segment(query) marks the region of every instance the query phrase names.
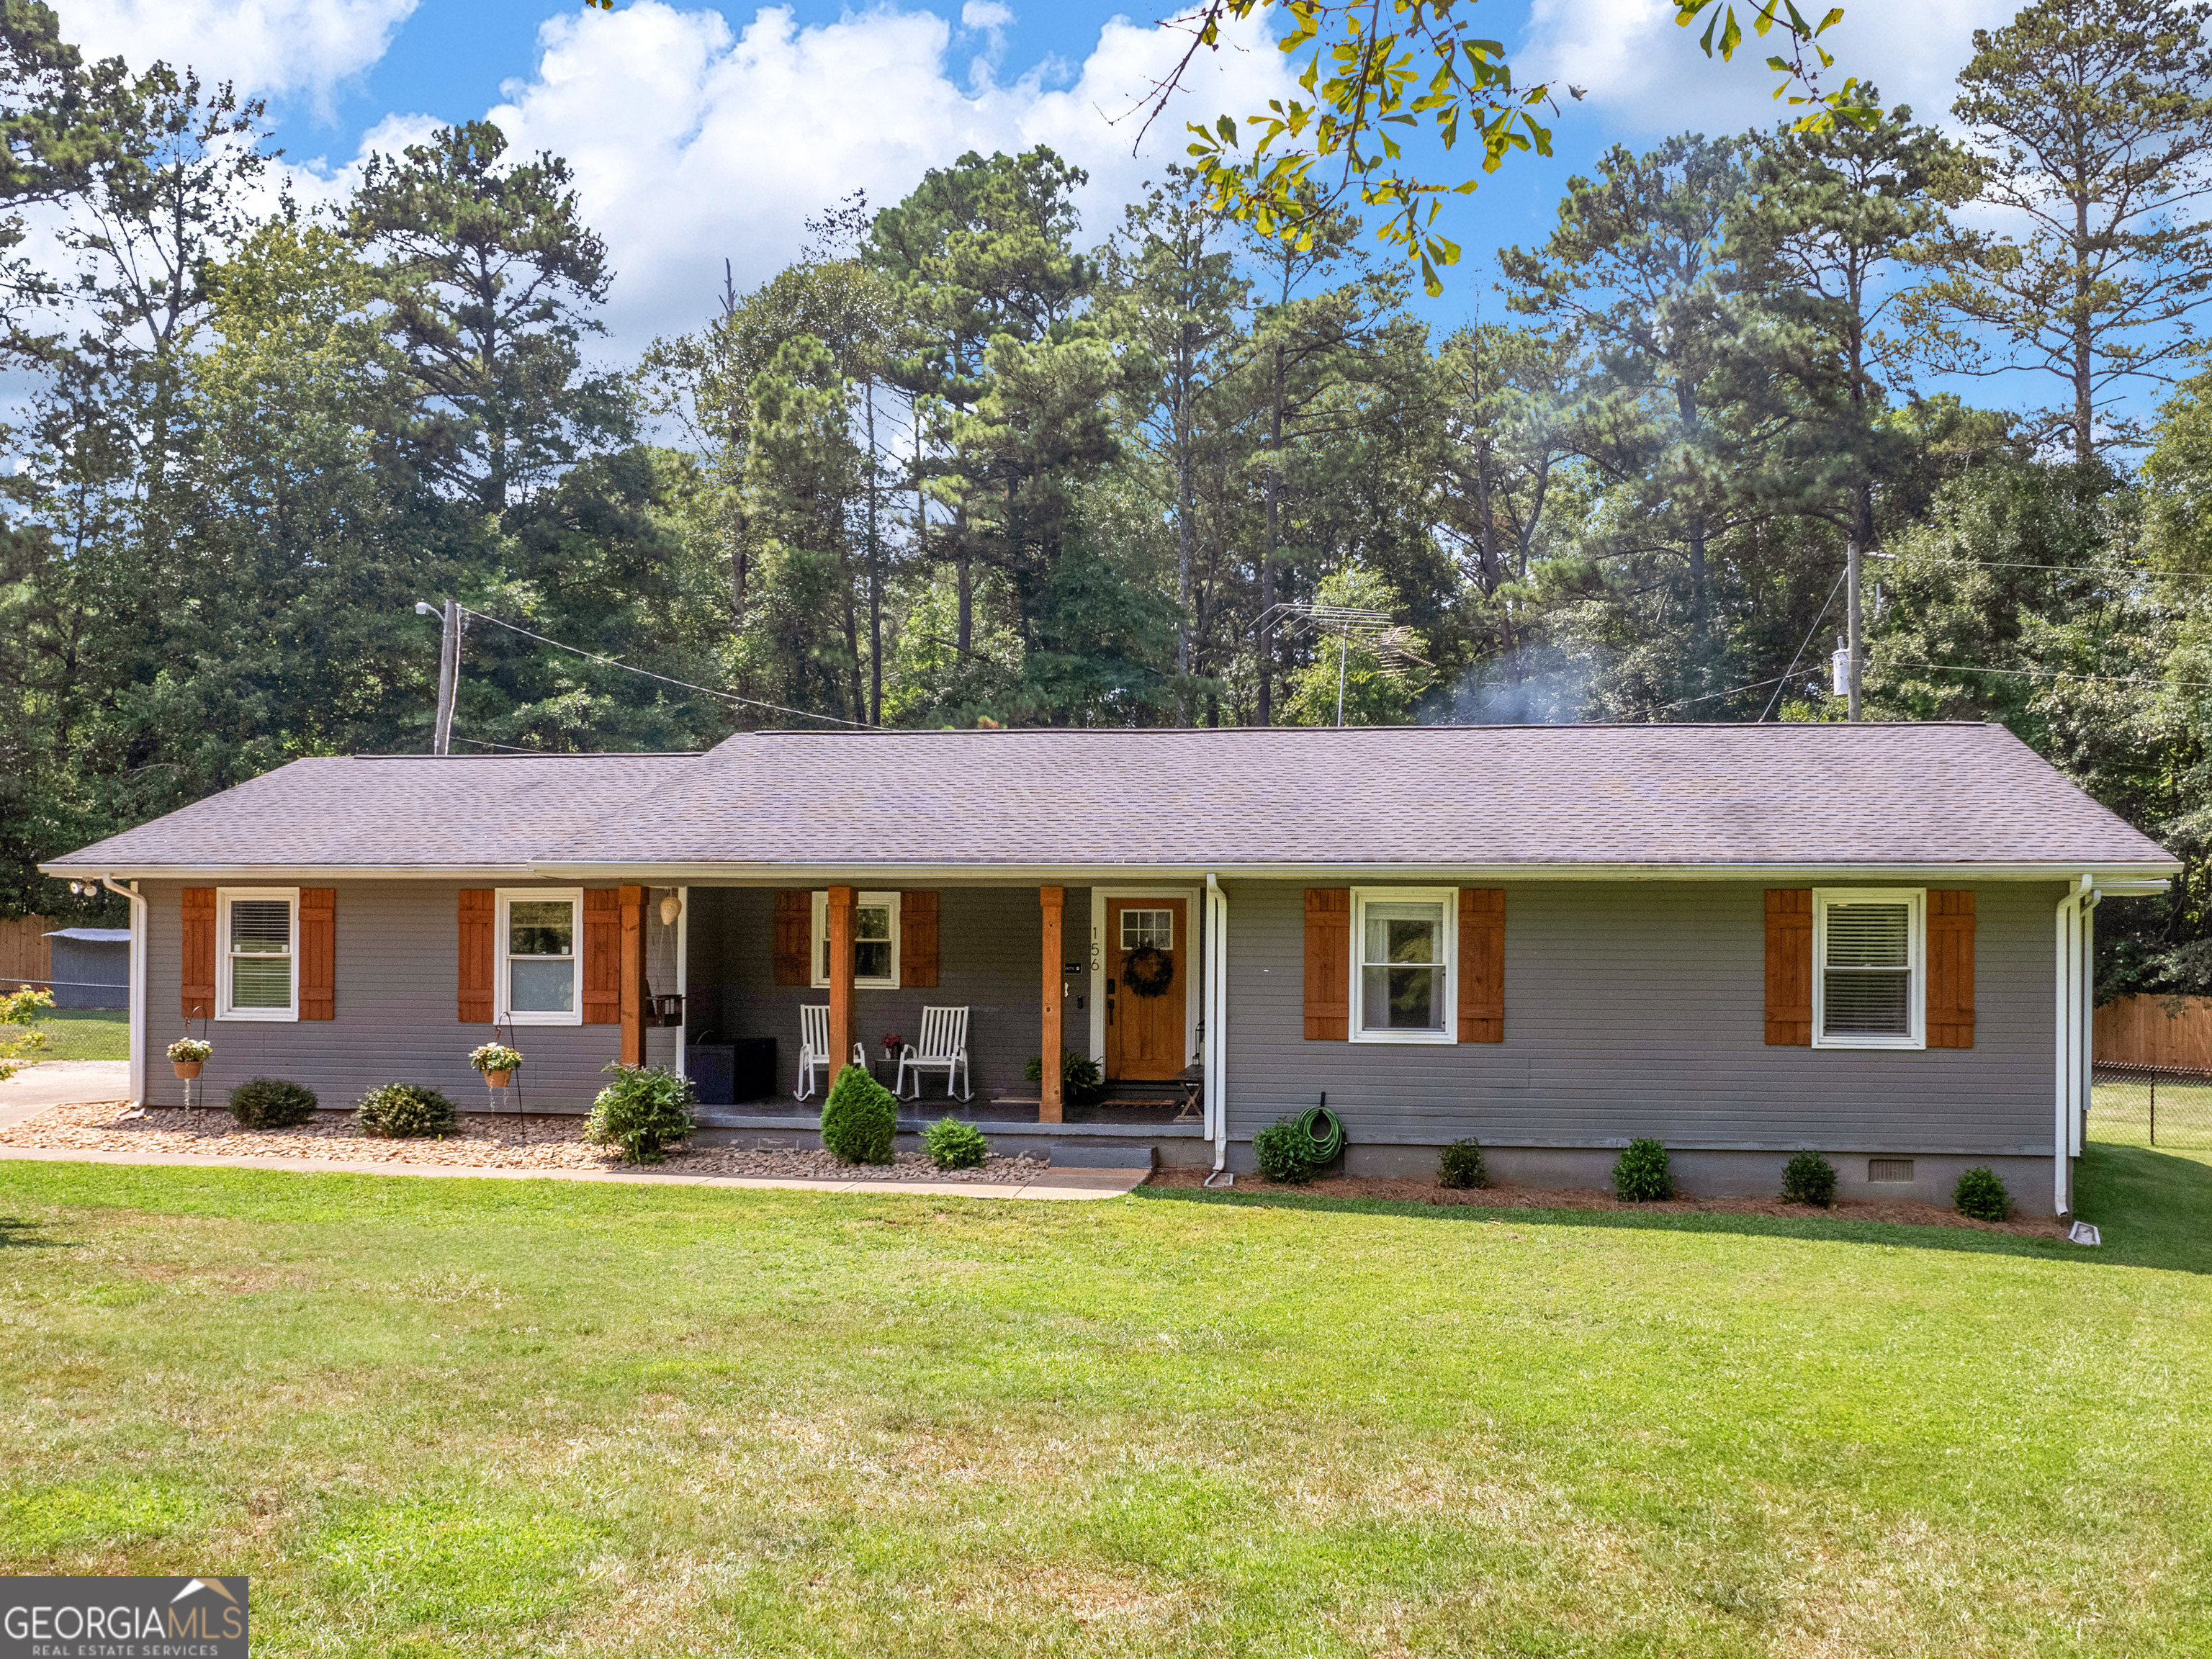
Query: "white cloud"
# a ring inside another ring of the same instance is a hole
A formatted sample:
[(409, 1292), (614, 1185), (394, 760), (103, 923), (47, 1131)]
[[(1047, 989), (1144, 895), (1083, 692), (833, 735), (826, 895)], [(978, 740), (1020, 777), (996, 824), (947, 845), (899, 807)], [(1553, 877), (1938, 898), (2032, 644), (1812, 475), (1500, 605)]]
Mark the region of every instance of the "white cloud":
[(1091, 180), (1080, 198), (1088, 237), (1102, 240), (1147, 179), (1184, 155), (1183, 120), (1255, 110), (1291, 87), (1281, 55), (1255, 27), (1198, 63), (1193, 92), (1151, 130), (1142, 157), (1133, 155), (1146, 90), (1176, 63), (1184, 37), (1117, 18), (1106, 24), (1070, 86), (1050, 89), (1037, 71), (1006, 85), (988, 76), (963, 90), (946, 72), (952, 26), (933, 13), (882, 9), (801, 28), (786, 8), (764, 8), (738, 33), (720, 14), (638, 0), (617, 12), (559, 15), (541, 27), (537, 72), (503, 88), (507, 100), (489, 112), (519, 152), (551, 151), (571, 161), (586, 220), (608, 240), (617, 275), (608, 319), (618, 349), (634, 350), (653, 334), (693, 329), (711, 313), (727, 257), (741, 287), (763, 280), (797, 253), (805, 218), (859, 187), (878, 206), (899, 201), (929, 167), (949, 166), (965, 150), (1017, 152), (1042, 143), (1089, 170)]
[(304, 94), (323, 109), (337, 84), (370, 67), (382, 57), (398, 27), (414, 10), (419, 0), (64, 0), (59, 9), (64, 35), (94, 58), (119, 55), (140, 69), (157, 59), (196, 67), (206, 81), (233, 80), (243, 94)]
[[(1534, 0), (1516, 66), (1516, 78), (1551, 81), (1567, 112), (1592, 112), (1613, 131), (1641, 137), (1688, 130), (1715, 133), (1773, 125), (1789, 112), (1771, 96), (1778, 76), (1763, 66), (1772, 48), (1747, 32), (1733, 64), (1706, 59), (1697, 45), (1704, 28), (1677, 26), (1674, 0)], [(2011, 0), (1856, 0), (1823, 40), (1838, 59), (1832, 75), (1873, 81), (1888, 106), (1907, 102), (1923, 121), (1948, 125), (1954, 76), (1971, 57), (1973, 29), (2002, 26), (2017, 9)], [(1565, 100), (1568, 83), (1587, 89), (1589, 100), (1578, 106)], [(1737, 0), (1738, 18), (1747, 20), (1757, 0)]]
[(1011, 8), (994, 0), (967, 0), (962, 9), (961, 20), (963, 27), (972, 29), (1003, 30), (1015, 21), (1015, 15)]

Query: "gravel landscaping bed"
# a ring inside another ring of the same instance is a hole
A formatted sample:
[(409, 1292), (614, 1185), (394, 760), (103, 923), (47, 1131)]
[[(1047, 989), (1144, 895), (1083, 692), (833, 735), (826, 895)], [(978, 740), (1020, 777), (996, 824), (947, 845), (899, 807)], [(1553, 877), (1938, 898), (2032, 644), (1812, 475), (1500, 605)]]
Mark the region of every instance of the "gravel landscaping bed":
[[(154, 1109), (131, 1118), (124, 1104), (102, 1103), (58, 1105), (0, 1132), (0, 1146), (96, 1152), (149, 1152), (319, 1158), (342, 1161), (473, 1167), (602, 1170), (625, 1168), (617, 1151), (584, 1144), (580, 1117), (466, 1114), (459, 1134), (442, 1139), (386, 1139), (359, 1134), (353, 1113), (322, 1113), (313, 1123), (287, 1129), (244, 1130), (222, 1109)], [(919, 1152), (900, 1152), (891, 1166), (848, 1165), (822, 1150), (753, 1150), (720, 1146), (672, 1152), (665, 1163), (649, 1168), (677, 1174), (902, 1182), (917, 1181), (1018, 1184), (1033, 1180), (1050, 1167), (1043, 1158), (991, 1156), (981, 1169), (944, 1171)]]
[[(1502, 1182), (1479, 1188), (1447, 1188), (1423, 1179), (1339, 1176), (1319, 1179), (1303, 1186), (1275, 1185), (1254, 1174), (1239, 1174), (1234, 1190), (1238, 1193), (1404, 1200), (1440, 1205), (1503, 1208), (1639, 1212), (1658, 1214), (1700, 1212), (1763, 1215), (1798, 1219), (1881, 1222), (1917, 1225), (1942, 1225), (2037, 1237), (2065, 1238), (2070, 1224), (2054, 1218), (2021, 1216), (2000, 1224), (1966, 1218), (1948, 1206), (1923, 1201), (1839, 1200), (1829, 1209), (1754, 1197), (1678, 1198), (1671, 1200), (1629, 1204), (1601, 1189), (1549, 1189)], [(1199, 1168), (1163, 1168), (1151, 1176), (1153, 1186), (1196, 1187), (1207, 1172)]]

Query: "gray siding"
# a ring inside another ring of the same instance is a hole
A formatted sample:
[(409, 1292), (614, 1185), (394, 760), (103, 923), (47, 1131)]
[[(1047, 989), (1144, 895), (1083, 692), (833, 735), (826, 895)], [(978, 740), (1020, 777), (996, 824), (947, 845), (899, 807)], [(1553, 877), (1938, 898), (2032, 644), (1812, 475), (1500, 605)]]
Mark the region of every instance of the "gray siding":
[(2050, 1153), (2051, 1142), (2054, 1000), (2052, 921), (2058, 886), (2019, 884), (1978, 885), (1976, 1048), (1901, 1053), (1768, 1047), (1764, 1043), (1764, 888), (1712, 883), (1545, 883), (1508, 885), (1504, 1043), (1399, 1047), (1303, 1040), (1304, 887), (1284, 883), (1231, 884), (1228, 1074), (1231, 1136), (1241, 1141), (1285, 1112), (1311, 1106), (1324, 1089), (1354, 1142), (1437, 1144), (1469, 1135), (1504, 1146), (1600, 1146), (1650, 1135), (1676, 1147)]
[[(202, 1076), (202, 1103), (221, 1105), (234, 1085), (257, 1074), (288, 1078), (315, 1091), (325, 1108), (349, 1109), (367, 1088), (389, 1080), (425, 1084), (442, 1090), (465, 1109), (482, 1109), (489, 1098), (483, 1080), (465, 1061), (467, 1052), (494, 1036), (486, 1024), (461, 1024), (457, 1018), (459, 882), (385, 881), (336, 884), (336, 1018), (326, 1022), (193, 1022), (193, 1035), (206, 1034), (216, 1049)], [(605, 1080), (600, 1070), (619, 1053), (619, 1026), (516, 1027), (514, 1040), (527, 1058), (521, 1079), (522, 1103), (530, 1109), (584, 1109)], [(185, 1030), (180, 1013), (180, 883), (149, 882), (148, 1089), (152, 1103), (182, 1105), (184, 1085), (173, 1077), (161, 1051)]]
[[(855, 991), (860, 1038), (878, 1058), (881, 1035), (896, 1031), (910, 1042), (918, 1037), (922, 1006), (969, 1006), (970, 1060), (977, 1098), (1021, 1082), (1027, 1061), (1039, 1053), (1042, 917), (1036, 887), (939, 889), (940, 975), (935, 989)], [(689, 1004), (691, 1037), (702, 1041), (710, 1018), (721, 1039), (773, 1037), (778, 1042), (779, 1085), (787, 1091), (796, 1079), (799, 1004), (828, 1000), (823, 988), (775, 986), (772, 963), (773, 892), (764, 888), (718, 888), (690, 887)], [(1087, 968), (1068, 973), (1062, 1018), (1064, 1046), (1081, 1051), (1088, 1046)], [(1064, 962), (1082, 962), (1086, 950), (1089, 889), (1069, 888)], [(941, 1079), (933, 1075), (925, 1091), (934, 1098)]]

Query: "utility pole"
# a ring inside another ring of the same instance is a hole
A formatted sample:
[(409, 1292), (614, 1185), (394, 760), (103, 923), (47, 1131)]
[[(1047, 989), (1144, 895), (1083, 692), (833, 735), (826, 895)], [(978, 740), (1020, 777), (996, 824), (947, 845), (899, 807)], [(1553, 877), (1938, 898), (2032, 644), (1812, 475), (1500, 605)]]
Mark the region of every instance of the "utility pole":
[(434, 734), (434, 753), (441, 757), (450, 753), (451, 730), (457, 690), (460, 637), (460, 617), (458, 602), (449, 599), (443, 603), (438, 702)]
[(1863, 644), (1861, 595), (1862, 555), (1858, 539), (1855, 533), (1847, 538), (1847, 590), (1848, 719), (1854, 723), (1863, 720), (1862, 692), (1864, 648)]

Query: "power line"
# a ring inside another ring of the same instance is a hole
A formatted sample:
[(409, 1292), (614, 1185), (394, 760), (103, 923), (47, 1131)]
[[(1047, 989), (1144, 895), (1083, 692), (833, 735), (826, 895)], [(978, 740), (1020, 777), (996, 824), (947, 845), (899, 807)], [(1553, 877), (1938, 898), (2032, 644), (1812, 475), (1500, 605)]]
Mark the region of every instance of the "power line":
[(858, 729), (870, 729), (867, 722), (849, 720), (748, 698), (721, 690), (702, 686), (637, 667), (598, 653), (589, 652), (462, 605), (463, 613), (592, 661), (737, 704)]
[[(1822, 608), (1782, 678), (1784, 683), (1796, 672), (1797, 665), (1812, 638), (1820, 629), (1849, 570), (1848, 565), (1838, 575)], [(1779, 681), (1759, 717), (1761, 724), (1771, 711), (1780, 696)]]
[[(1912, 566), (1930, 565), (2019, 569), (2086, 575), (2136, 575), (2212, 580), (2212, 572), (2151, 567), (2096, 567), (1957, 558), (1935, 558), (1912, 561)], [(1894, 553), (1869, 553), (1867, 556), (1896, 562), (1901, 556)]]
[(2087, 683), (2143, 686), (2154, 688), (2212, 689), (2212, 681), (2201, 682), (2081, 674), (2070, 670), (2021, 669), (1893, 661), (1882, 665), (1887, 667), (2029, 677), (2043, 677), (2076, 679)]

